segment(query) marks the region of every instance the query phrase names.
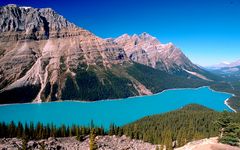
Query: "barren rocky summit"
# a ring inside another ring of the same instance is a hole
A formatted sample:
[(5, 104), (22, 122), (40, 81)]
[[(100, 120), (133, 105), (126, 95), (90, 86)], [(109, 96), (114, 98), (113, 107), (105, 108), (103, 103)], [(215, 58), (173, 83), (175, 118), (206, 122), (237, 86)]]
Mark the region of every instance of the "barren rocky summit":
[(134, 61), (160, 70), (165, 71), (171, 74), (179, 74), (180, 72), (183, 74), (192, 74), (192, 72), (198, 73), (201, 74), (201, 70), (198, 66), (194, 64), (187, 58), (183, 52), (172, 43), (171, 42), (166, 44), (161, 43), (157, 38), (145, 32), (143, 33), (138, 35), (136, 34), (132, 35), (124, 34), (112, 40), (120, 45), (122, 45), (127, 55), (130, 59)]

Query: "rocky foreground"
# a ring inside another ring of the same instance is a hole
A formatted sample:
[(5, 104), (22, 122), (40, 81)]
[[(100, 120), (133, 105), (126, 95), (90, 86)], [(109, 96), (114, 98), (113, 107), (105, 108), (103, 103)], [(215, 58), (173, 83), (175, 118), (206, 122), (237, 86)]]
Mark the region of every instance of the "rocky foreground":
[[(129, 138), (125, 136), (120, 137), (114, 136), (97, 136), (96, 139), (96, 143), (98, 147), (99, 150), (151, 150), (155, 150), (156, 146), (149, 143), (144, 142), (140, 140), (132, 140)], [(27, 147), (28, 149), (37, 150), (41, 149), (42, 146), (41, 146), (44, 141), (45, 149), (48, 150), (88, 150), (89, 148), (89, 140), (88, 136), (83, 142), (76, 140), (76, 137), (56, 138), (54, 138), (50, 137), (50, 138), (42, 140), (34, 141), (29, 141), (27, 145), (29, 145)], [(17, 150), (22, 148), (22, 140), (17, 138), (6, 138), (4, 139), (0, 139), (0, 150)]]
[[(96, 143), (99, 150), (155, 150), (157, 145), (153, 145), (149, 143), (138, 140), (131, 139), (125, 136), (118, 137), (116, 136), (97, 136), (96, 139)], [(89, 140), (88, 136), (84, 141), (81, 142), (75, 139), (77, 138), (75, 137), (54, 138), (50, 137), (51, 138), (36, 141), (32, 141), (32, 140), (27, 143), (27, 149), (35, 150), (39, 150), (43, 148), (43, 144), (41, 143), (44, 143), (44, 148), (46, 150), (88, 150), (89, 148)], [(218, 143), (216, 137), (213, 138), (200, 140), (191, 142), (182, 147), (174, 149), (177, 150), (240, 150), (240, 147), (234, 147), (229, 145)], [(22, 140), (17, 138), (2, 138), (4, 139), (0, 139), (0, 150), (17, 150), (22, 149)]]
[(174, 150), (240, 150), (240, 147), (235, 147), (228, 145), (220, 143), (217, 142), (217, 137), (214, 137), (212, 138), (199, 140), (191, 142), (190, 142), (184, 146), (176, 149)]

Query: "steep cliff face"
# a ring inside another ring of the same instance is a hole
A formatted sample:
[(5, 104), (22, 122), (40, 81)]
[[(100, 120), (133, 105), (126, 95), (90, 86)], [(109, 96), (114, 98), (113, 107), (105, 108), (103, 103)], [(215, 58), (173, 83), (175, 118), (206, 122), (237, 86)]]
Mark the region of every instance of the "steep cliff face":
[[(59, 15), (53, 10), (50, 8), (43, 8), (41, 9), (29, 7), (19, 7), (13, 4), (11, 4), (0, 8), (1, 15), (0, 22), (0, 31), (5, 33), (1, 35), (1, 41), (9, 41), (13, 40), (14, 41), (19, 40), (34, 39), (36, 40), (52, 38), (57, 37), (61, 37), (75, 35), (79, 34), (78, 30), (80, 29), (75, 25), (67, 21), (63, 16)], [(67, 31), (71, 31), (70, 33)]]
[(160, 70), (165, 71), (171, 74), (183, 75), (183, 76), (200, 78), (206, 80), (211, 80), (206, 77), (200, 72), (205, 72), (197, 66), (192, 63), (184, 54), (181, 50), (171, 43), (165, 44), (160, 43), (157, 38), (154, 37), (146, 33), (141, 33), (143, 34), (137, 35), (135, 34), (131, 36), (125, 34), (117, 38), (112, 40), (112, 41), (117, 43), (120, 45), (122, 45), (127, 55), (130, 59), (134, 61)]
[[(175, 66), (179, 67), (193, 65), (181, 52), (172, 45), (162, 45), (154, 38), (147, 34), (132, 37), (125, 35), (121, 38), (114, 40), (107, 40), (97, 37), (92, 33), (73, 24), (50, 8), (43, 8), (21, 7), (14, 5), (0, 6), (0, 103), (7, 103), (36, 102), (62, 100), (87, 100), (91, 101), (100, 99), (121, 98), (132, 96), (151, 94), (168, 88), (185, 87), (194, 87), (202, 85), (207, 83), (198, 80), (197, 82), (186, 78), (183, 78), (165, 73), (171, 70)], [(156, 68), (162, 68), (157, 70), (136, 64), (131, 60)], [(144, 73), (150, 71), (149, 77)], [(169, 51), (162, 50), (164, 48)], [(190, 84), (194, 82), (198, 84)]]
[[(91, 66), (98, 66), (98, 70), (108, 70), (112, 65), (117, 64), (128, 63), (129, 61), (122, 48), (115, 44), (109, 43), (86, 30), (82, 29), (71, 23), (51, 9), (49, 8), (38, 9), (29, 7), (19, 7), (15, 5), (8, 5), (0, 8), (0, 54), (0, 87), (3, 98), (9, 98), (14, 95), (13, 99), (22, 92), (26, 92), (23, 98), (19, 97), (19, 99), (35, 99), (35, 101), (46, 101), (54, 99), (61, 99), (66, 77), (75, 80), (77, 70), (85, 69), (86, 71), (90, 70)], [(27, 93), (26, 89), (34, 89), (34, 92)], [(5, 91), (15, 90), (18, 89), (18, 90), (11, 94)], [(25, 87), (25, 90), (19, 90), (18, 88), (22, 88)], [(86, 66), (85, 68), (81, 66)]]

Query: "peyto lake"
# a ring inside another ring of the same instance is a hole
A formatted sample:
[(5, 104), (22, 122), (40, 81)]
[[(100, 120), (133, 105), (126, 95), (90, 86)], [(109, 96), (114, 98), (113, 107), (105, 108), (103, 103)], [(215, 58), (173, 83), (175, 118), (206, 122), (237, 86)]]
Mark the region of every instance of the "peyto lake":
[(57, 125), (57, 126), (63, 124), (70, 125), (74, 124), (83, 125), (89, 125), (92, 119), (95, 125), (101, 125), (108, 128), (111, 123), (115, 123), (117, 125), (123, 125), (132, 122), (145, 116), (167, 112), (178, 109), (188, 104), (192, 104), (193, 103), (202, 105), (217, 111), (221, 111), (225, 110), (232, 111), (229, 107), (224, 104), (224, 101), (232, 96), (230, 94), (218, 92), (212, 90), (208, 87), (202, 87), (195, 89), (177, 89), (167, 90), (157, 94), (149, 96), (135, 97), (116, 100), (105, 100), (94, 102), (83, 102), (73, 101), (55, 102), (36, 104), (16, 104), (4, 105), (0, 106), (0, 121), (8, 122), (13, 121), (17, 122), (19, 121), (23, 123), (28, 122), (35, 122), (35, 123), (39, 121), (45, 124), (49, 123), (53, 123)]

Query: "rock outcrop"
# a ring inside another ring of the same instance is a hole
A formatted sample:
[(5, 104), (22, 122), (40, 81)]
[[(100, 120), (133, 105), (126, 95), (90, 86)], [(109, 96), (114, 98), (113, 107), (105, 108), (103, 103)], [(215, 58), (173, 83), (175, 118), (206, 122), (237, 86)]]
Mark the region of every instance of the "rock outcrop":
[[(72, 23), (68, 22), (63, 16), (59, 15), (53, 10), (50, 8), (43, 8), (41, 9), (29, 7), (18, 7), (17, 5), (11, 4), (0, 8), (1, 17), (0, 20), (0, 32), (4, 33), (5, 34), (1, 34), (0, 41), (16, 41), (30, 39), (38, 40), (58, 37), (64, 37), (78, 35), (80, 31), (78, 27)], [(72, 32), (67, 32), (70, 31)]]
[[(131, 150), (155, 150), (156, 146), (149, 143), (138, 140), (131, 139), (125, 136), (120, 137), (114, 136), (97, 136), (95, 140), (98, 148), (98, 150), (122, 150), (126, 149)], [(83, 141), (81, 142), (77, 140), (76, 141), (76, 137), (56, 138), (54, 138), (50, 137), (50, 138), (42, 140), (34, 141), (32, 140), (27, 143), (27, 148), (33, 150), (39, 150), (44, 145), (46, 150), (47, 149), (68, 150), (85, 150), (89, 149), (89, 138), (85, 137), (87, 138)], [(8, 138), (6, 139), (0, 139), (0, 149), (9, 150), (17, 150), (22, 147), (22, 141), (21, 139), (13, 138)]]
[(240, 147), (231, 146), (226, 144), (218, 143), (217, 137), (214, 137), (212, 138), (199, 140), (187, 143), (187, 144), (182, 147), (176, 148), (176, 150), (240, 150)]
[[(135, 140), (125, 136), (124, 135), (120, 137), (116, 136), (109, 136), (105, 135), (107, 136), (96, 136), (95, 140), (98, 150), (154, 150), (161, 147), (160, 145), (154, 145), (150, 143), (144, 142), (140, 140)], [(84, 141), (80, 142), (81, 141), (76, 140), (76, 137), (71, 137), (55, 138), (51, 137), (47, 139), (37, 140), (31, 140), (27, 142), (27, 148), (33, 150), (38, 150), (44, 147), (46, 149), (69, 150), (85, 150), (89, 149), (89, 138), (85, 137)], [(220, 143), (217, 142), (217, 138), (213, 137), (215, 138), (204, 139), (191, 142), (190, 142), (182, 147), (176, 148), (174, 149), (177, 150), (231, 150), (240, 150), (240, 148)], [(16, 150), (21, 149), (23, 145), (23, 141), (21, 139), (15, 138), (2, 138), (4, 139), (0, 139), (0, 149), (7, 150)]]

